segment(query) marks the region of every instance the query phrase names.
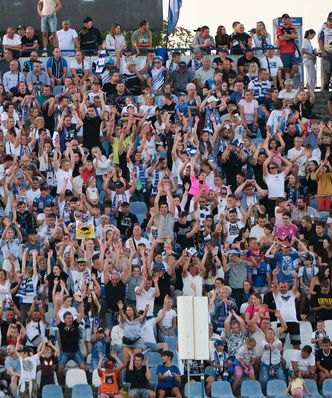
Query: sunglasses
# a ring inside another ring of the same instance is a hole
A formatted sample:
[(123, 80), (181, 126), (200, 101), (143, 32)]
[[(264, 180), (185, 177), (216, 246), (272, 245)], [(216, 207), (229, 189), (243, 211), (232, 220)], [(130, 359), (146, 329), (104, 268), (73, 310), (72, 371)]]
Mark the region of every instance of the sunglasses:
[(272, 167), (274, 166), (270, 167), (269, 166), (268, 170), (272, 170), (276, 169), (276, 167)]

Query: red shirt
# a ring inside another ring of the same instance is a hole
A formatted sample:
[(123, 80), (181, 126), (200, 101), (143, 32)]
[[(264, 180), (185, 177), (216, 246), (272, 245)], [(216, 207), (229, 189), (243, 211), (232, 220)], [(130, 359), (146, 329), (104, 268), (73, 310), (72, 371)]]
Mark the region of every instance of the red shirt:
[[(282, 26), (278, 26), (276, 33), (276, 36), (280, 54), (287, 53), (295, 53), (296, 49), (295, 47), (294, 40), (278, 40), (279, 36), (283, 36), (285, 32), (284, 31), (285, 28)], [(295, 28), (291, 26), (286, 29), (288, 29), (292, 31), (292, 33), (296, 33), (297, 32)]]

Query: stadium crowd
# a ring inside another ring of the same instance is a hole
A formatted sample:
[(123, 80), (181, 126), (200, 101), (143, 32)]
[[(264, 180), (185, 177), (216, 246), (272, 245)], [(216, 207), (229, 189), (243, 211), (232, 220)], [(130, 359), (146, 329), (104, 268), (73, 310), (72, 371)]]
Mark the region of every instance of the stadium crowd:
[[(218, 380), (229, 381), (236, 396), (244, 379), (259, 380), (265, 396), (270, 379), (284, 381), (292, 395), (301, 397), (312, 379), (320, 390), (325, 380), (332, 377), (332, 350), (326, 323), (332, 320), (332, 222), (331, 205), (332, 183), (332, 120), (320, 120), (313, 111), (316, 82), (316, 57), (323, 57), (323, 90), (329, 91), (332, 63), (332, 12), (318, 35), (319, 52), (313, 49), (314, 30), (306, 31), (302, 50), (295, 47), (297, 33), (288, 14), (284, 14), (276, 34), (278, 53), (262, 20), (247, 34), (242, 23), (234, 22), (231, 35), (221, 25), (213, 39), (207, 26), (197, 29), (189, 61), (175, 50), (167, 61), (152, 49), (152, 36), (148, 21), (143, 21), (127, 43), (118, 23), (113, 25), (105, 41), (89, 16), (77, 34), (66, 18), (58, 31), (55, 13), (62, 7), (59, 0), (42, 0), (37, 5), (41, 17), (42, 47), (33, 27), (8, 27), (2, 41), (3, 55), (0, 61), (0, 230), (0, 296), (1, 364), (0, 389), (12, 396), (36, 398), (47, 385), (66, 385), (74, 365), (89, 376), (98, 373), (100, 398), (121, 397), (128, 393), (130, 398), (182, 397), (188, 363), (178, 360), (176, 299), (180, 296), (208, 296), (210, 361), (206, 361), (206, 394), (210, 396)], [(294, 84), (300, 61), (307, 70), (306, 86)], [(290, 360), (293, 373), (289, 376), (284, 344), (294, 348)], [(190, 367), (199, 373), (199, 363), (191, 360)], [(51, 58), (47, 58), (48, 40), (53, 47)], [(309, 339), (299, 330), (310, 329)], [(87, 53), (96, 55), (90, 65)]]

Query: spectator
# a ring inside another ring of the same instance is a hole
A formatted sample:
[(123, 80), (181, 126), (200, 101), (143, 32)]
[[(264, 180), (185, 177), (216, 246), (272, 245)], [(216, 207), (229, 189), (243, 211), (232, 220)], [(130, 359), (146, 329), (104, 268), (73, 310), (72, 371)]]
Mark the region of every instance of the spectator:
[(210, 49), (211, 47), (215, 47), (215, 43), (213, 38), (210, 34), (210, 30), (209, 27), (204, 25), (205, 26), (202, 26), (200, 31), (195, 37), (193, 46), (196, 48), (201, 48), (202, 50), (203, 55), (210, 54), (211, 54), (211, 50)]
[(323, 73), (323, 89), (327, 92), (329, 89), (330, 80), (332, 68), (332, 58), (329, 38), (330, 31), (332, 27), (332, 15), (329, 14), (326, 24), (323, 28), (319, 34), (319, 47), (322, 54), (323, 61), (322, 65)]
[[(57, 30), (58, 46), (61, 51), (66, 50), (64, 53), (66, 57), (73, 56), (73, 51), (78, 49), (80, 48), (80, 44), (79, 40), (78, 35), (75, 29), (71, 28), (71, 24), (70, 19), (66, 18), (62, 20), (62, 29), (58, 31)], [(72, 50), (72, 52), (70, 51), (68, 50)]]
[(33, 28), (31, 27), (27, 27), (25, 31), (25, 35), (21, 38), (22, 47), (22, 51), (21, 56), (24, 57), (29, 57), (31, 53), (32, 50), (38, 50), (39, 48), (38, 37), (35, 33)]
[(106, 49), (110, 51), (111, 55), (119, 54), (122, 50), (123, 51), (126, 46), (126, 41), (121, 31), (121, 26), (120, 24), (114, 23), (111, 28), (105, 39)]
[(331, 378), (331, 373), (332, 369), (331, 362), (332, 358), (331, 357), (330, 340), (328, 337), (324, 337), (321, 342), (321, 349), (317, 351), (316, 352), (316, 365), (317, 369), (319, 372), (319, 384), (321, 387), (323, 383), (326, 378)]
[(58, 40), (56, 32), (57, 32), (57, 19), (56, 15), (58, 11), (62, 8), (61, 0), (57, 0), (53, 1), (49, 0), (39, 0), (37, 4), (37, 9), (38, 13), (41, 18), (41, 28), (43, 44), (43, 49), (44, 53), (41, 55), (45, 57), (47, 56), (47, 48), (48, 38), (49, 32), (53, 38), (52, 40), (54, 47), (58, 47)]
[(306, 345), (300, 350), (295, 351), (292, 360), (291, 359), (293, 369), (299, 372), (299, 376), (307, 378), (316, 380), (317, 378), (316, 373), (315, 358), (313, 354), (312, 355), (312, 350), (311, 346)]
[(306, 81), (312, 91), (314, 91), (316, 84), (316, 67), (315, 67), (317, 55), (310, 41), (315, 37), (316, 33), (313, 29), (308, 29), (305, 33), (302, 46), (303, 61), (306, 71), (307, 75), (307, 79)]
[(221, 26), (218, 26), (215, 38), (215, 44), (218, 49), (223, 48), (229, 49), (230, 47), (230, 38), (228, 34), (226, 33), (226, 29), (224, 26), (220, 25)]
[(46, 65), (48, 74), (49, 75), (52, 87), (59, 85), (63, 85), (64, 83), (65, 78), (67, 74), (67, 61), (62, 57), (61, 52), (59, 48), (54, 48), (51, 59), (49, 58)]
[(5, 51), (6, 50), (11, 50), (13, 53), (13, 57), (17, 59), (19, 57), (22, 46), (21, 37), (17, 34), (15, 32), (14, 27), (10, 26), (9, 28), (8, 26), (6, 33), (3, 38), (2, 41), (2, 45)]
[(9, 92), (10, 91), (17, 86), (18, 82), (22, 81), (25, 82), (25, 78), (24, 74), (19, 71), (18, 67), (18, 63), (16, 60), (12, 60), (9, 65), (9, 71), (3, 74), (3, 83), (5, 91)]
[(173, 353), (170, 351), (164, 351), (161, 355), (162, 361), (162, 365), (158, 365), (156, 372), (158, 376), (157, 393), (158, 398), (170, 395), (177, 397), (175, 398), (180, 398), (181, 396), (180, 390), (177, 384), (180, 384), (181, 380), (180, 376), (180, 372), (177, 366), (172, 365)]
[(83, 27), (79, 30), (80, 50), (90, 50), (85, 52), (88, 54), (94, 54), (98, 48), (99, 49), (102, 43), (102, 38), (99, 29), (94, 26), (92, 18), (88, 16), (83, 21)]
[(137, 30), (133, 32), (131, 39), (131, 43), (132, 47), (136, 50), (136, 54), (138, 55), (142, 54), (142, 55), (146, 54), (147, 49), (151, 48), (152, 46), (152, 34), (149, 28), (149, 23), (146, 19), (140, 22), (140, 23)]

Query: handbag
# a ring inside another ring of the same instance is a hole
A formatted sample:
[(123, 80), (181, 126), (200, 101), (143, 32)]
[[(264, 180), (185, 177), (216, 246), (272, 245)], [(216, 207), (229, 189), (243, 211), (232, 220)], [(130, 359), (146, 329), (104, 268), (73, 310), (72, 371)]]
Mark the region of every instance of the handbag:
[(131, 345), (135, 344), (139, 339), (140, 341), (140, 337), (136, 338), (129, 338), (125, 336), (123, 336), (122, 341), (123, 344), (126, 345)]
[(270, 363), (268, 369), (268, 374), (270, 378), (272, 378), (276, 377), (278, 368), (279, 368), (279, 365), (272, 365), (272, 350), (270, 347)]

